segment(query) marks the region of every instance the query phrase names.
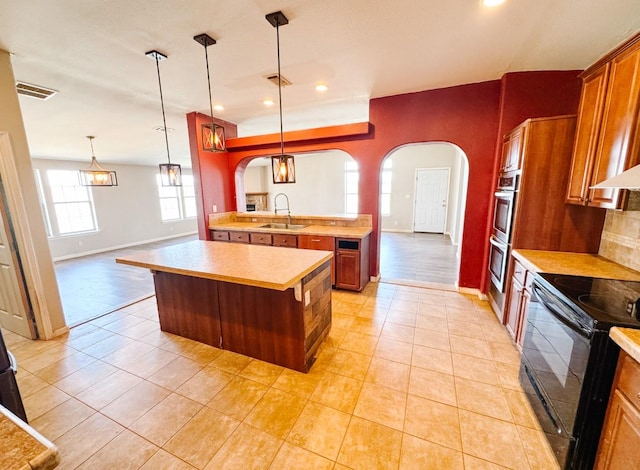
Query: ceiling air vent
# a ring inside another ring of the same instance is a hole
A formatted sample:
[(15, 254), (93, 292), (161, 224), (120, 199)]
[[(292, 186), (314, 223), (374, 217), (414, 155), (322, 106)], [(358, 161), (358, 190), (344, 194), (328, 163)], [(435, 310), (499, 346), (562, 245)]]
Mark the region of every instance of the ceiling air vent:
[[(274, 74), (266, 76), (267, 79), (277, 86), (279, 85), (278, 77), (278, 73), (274, 73)], [(280, 78), (282, 87), (288, 86), (292, 84), (289, 80), (287, 80), (284, 76), (280, 75)]]
[(36, 85), (30, 84), (24, 82), (16, 81), (16, 87), (17, 93), (23, 95), (32, 97), (38, 99), (42, 100), (46, 100), (53, 96), (57, 91)]

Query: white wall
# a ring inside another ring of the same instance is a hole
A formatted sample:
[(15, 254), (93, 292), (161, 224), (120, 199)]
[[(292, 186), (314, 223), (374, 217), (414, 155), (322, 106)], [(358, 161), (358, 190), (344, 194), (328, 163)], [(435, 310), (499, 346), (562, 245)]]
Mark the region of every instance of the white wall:
[[(157, 167), (136, 165), (116, 165), (108, 164), (106, 168), (117, 172), (118, 186), (112, 187), (91, 187), (97, 221), (98, 231), (82, 234), (60, 236), (49, 238), (49, 245), (53, 259), (58, 259), (161, 239), (197, 232), (197, 222), (195, 218), (166, 222), (162, 222), (156, 181)], [(74, 170), (86, 168), (90, 162), (32, 159), (33, 168), (39, 170), (46, 190), (47, 181), (46, 174), (47, 169), (70, 169)], [(191, 174), (190, 170), (183, 168), (183, 174)]]
[(388, 158), (392, 160), (392, 178), (391, 215), (381, 217), (381, 230), (394, 231), (413, 232), (413, 216), (415, 189), (416, 168), (450, 168), (449, 201), (445, 232), (450, 234), (454, 244), (459, 241), (460, 226), (463, 214), (461, 210), (463, 199), (461, 195), (461, 183), (464, 177), (465, 161), (461, 152), (456, 146), (446, 143), (427, 143), (421, 144), (406, 145), (393, 152)]
[[(335, 150), (305, 154), (295, 154), (296, 183), (290, 184), (273, 184), (271, 173), (270, 159), (254, 159), (247, 167), (245, 171), (245, 192), (268, 192), (269, 207), (273, 208), (274, 196), (279, 193), (285, 193), (289, 198), (292, 215), (302, 214), (311, 215), (324, 215), (343, 214), (345, 207), (344, 169), (346, 161), (352, 161), (352, 157), (342, 151)], [(279, 209), (284, 205), (284, 198), (278, 198)], [(269, 166), (261, 166), (265, 163)]]

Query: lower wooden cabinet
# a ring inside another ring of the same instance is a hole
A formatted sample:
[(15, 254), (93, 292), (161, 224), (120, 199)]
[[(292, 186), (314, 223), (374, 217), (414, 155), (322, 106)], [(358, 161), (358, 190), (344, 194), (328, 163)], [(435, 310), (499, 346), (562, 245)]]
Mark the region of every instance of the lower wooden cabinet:
[(368, 245), (369, 241), (369, 236), (362, 239), (336, 239), (336, 279), (335, 286), (338, 288), (360, 291), (368, 283), (369, 263), (368, 255), (369, 251)]
[(512, 258), (512, 275), (508, 292), (508, 296), (507, 307), (505, 311), (503, 320), (506, 328), (518, 346), (521, 347), (524, 334), (524, 326), (526, 323), (526, 316), (531, 296), (531, 286), (533, 279), (533, 273), (528, 271), (516, 260)]
[[(298, 237), (298, 248), (305, 249), (322, 250), (335, 252), (335, 237), (300, 234)], [(331, 281), (332, 285), (335, 285), (335, 275), (336, 271), (335, 264), (335, 256), (331, 261)]]
[(595, 468), (599, 470), (607, 469), (618, 470), (636, 469), (640, 468), (640, 365), (623, 351), (620, 356), (610, 399), (600, 441)]

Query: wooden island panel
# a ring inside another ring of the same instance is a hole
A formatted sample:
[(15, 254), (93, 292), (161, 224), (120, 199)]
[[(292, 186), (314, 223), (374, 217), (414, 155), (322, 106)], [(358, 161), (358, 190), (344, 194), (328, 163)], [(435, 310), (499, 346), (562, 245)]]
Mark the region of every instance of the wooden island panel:
[(221, 330), (219, 309), (217, 281), (196, 277), (180, 275), (166, 272), (156, 271), (153, 275), (161, 330), (217, 347), (221, 347)]

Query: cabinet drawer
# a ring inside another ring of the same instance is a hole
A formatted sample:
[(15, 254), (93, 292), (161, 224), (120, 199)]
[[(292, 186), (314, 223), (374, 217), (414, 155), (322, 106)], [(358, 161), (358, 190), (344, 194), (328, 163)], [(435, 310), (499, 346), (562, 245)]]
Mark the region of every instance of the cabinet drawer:
[(297, 235), (275, 234), (273, 236), (273, 246), (289, 247), (293, 247), (293, 248), (297, 247)]
[(514, 258), (513, 279), (515, 279), (522, 286), (526, 286), (526, 282), (527, 271), (522, 264), (521, 264), (516, 260)]
[(263, 233), (251, 233), (250, 236), (250, 242), (251, 244), (255, 244), (272, 245), (272, 236), (271, 234)]
[(233, 232), (229, 232), (229, 240), (233, 242), (245, 243), (249, 243), (250, 241), (250, 237), (248, 232), (235, 232), (231, 231)]
[(621, 351), (622, 365), (618, 381), (617, 388), (621, 390), (635, 407), (640, 408), (640, 365), (632, 358), (625, 353)]
[(227, 231), (220, 231), (214, 230), (216, 231), (212, 231), (212, 239), (215, 241), (229, 241), (229, 232)]
[(298, 240), (298, 248), (321, 250), (334, 251), (335, 249), (335, 238), (326, 236), (303, 235), (299, 235)]

